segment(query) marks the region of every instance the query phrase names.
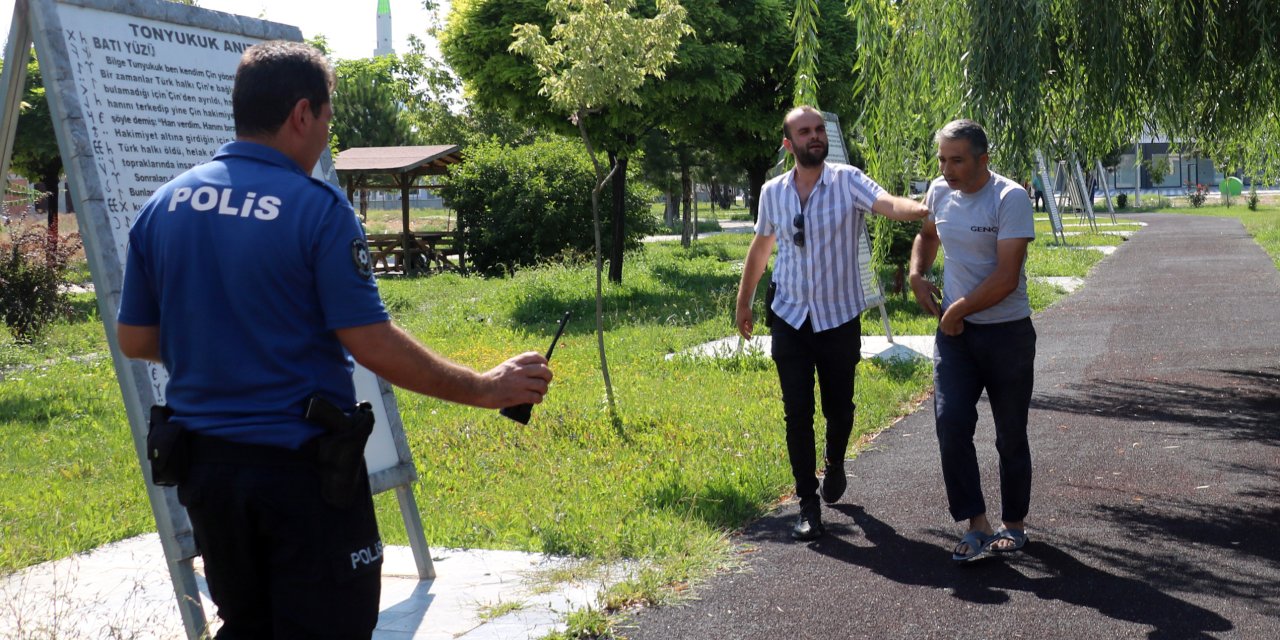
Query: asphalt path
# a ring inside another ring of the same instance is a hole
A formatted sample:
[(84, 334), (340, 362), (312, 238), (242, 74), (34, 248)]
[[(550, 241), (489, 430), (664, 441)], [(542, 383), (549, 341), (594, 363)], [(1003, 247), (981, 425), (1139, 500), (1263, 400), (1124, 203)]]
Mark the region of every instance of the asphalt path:
[[(878, 437), (870, 449), (847, 463), (850, 487), (842, 501), (823, 510), (828, 536), (809, 544), (790, 541), (789, 529), (798, 513), (794, 500), (736, 535), (743, 566), (697, 586), (689, 602), (635, 612), (619, 631), (631, 640), (883, 638), (1280, 638), (1280, 272), (1235, 219), (1146, 214), (1132, 217), (1150, 224), (1096, 266), (1081, 290), (1035, 316), (1039, 350), (1030, 425), (1035, 471), (1028, 545), (1021, 553), (957, 567), (949, 555), (963, 529), (946, 512), (930, 401)], [(998, 518), (997, 465), (989, 410), (983, 400), (977, 441), (987, 503)]]

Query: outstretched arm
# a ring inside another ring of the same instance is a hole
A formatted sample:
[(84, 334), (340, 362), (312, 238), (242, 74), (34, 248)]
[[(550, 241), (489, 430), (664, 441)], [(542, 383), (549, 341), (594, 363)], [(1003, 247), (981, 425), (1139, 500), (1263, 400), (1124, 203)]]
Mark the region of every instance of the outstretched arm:
[(484, 408), (500, 408), (529, 403), (538, 404), (547, 392), (552, 373), (544, 356), (535, 352), (528, 352), (514, 357), (486, 372), (481, 373), (451, 361), (431, 351), (390, 321), (337, 330), (337, 337), (358, 362), (396, 386), (444, 400)]
[(913, 221), (925, 218), (929, 213), (928, 209), (923, 203), (904, 197), (891, 195), (887, 192), (882, 192), (873, 204), (872, 208), (873, 212), (891, 219), (902, 221)]

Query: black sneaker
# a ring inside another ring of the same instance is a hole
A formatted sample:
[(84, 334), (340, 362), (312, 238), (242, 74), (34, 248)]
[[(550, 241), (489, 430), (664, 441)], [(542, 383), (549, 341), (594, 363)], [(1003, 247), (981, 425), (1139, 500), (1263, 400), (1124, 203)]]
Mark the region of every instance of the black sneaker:
[(821, 488), (821, 494), (823, 501), (829, 504), (837, 502), (841, 498), (847, 487), (847, 479), (843, 463), (835, 465), (827, 464)]
[(807, 510), (802, 511), (798, 519), (791, 532), (792, 538), (799, 541), (809, 541), (817, 539), (824, 535), (825, 531), (821, 521), (820, 510)]

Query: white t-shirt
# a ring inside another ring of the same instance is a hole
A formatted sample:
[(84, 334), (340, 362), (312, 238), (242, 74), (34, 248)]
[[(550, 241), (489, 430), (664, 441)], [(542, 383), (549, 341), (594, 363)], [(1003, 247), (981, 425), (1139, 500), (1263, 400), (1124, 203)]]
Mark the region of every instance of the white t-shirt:
[[(993, 171), (986, 185), (976, 193), (968, 194), (950, 188), (941, 176), (930, 184), (925, 202), (930, 212), (929, 219), (935, 223), (945, 259), (943, 298), (943, 308), (966, 295), (993, 273), (997, 264), (997, 241), (1015, 238), (1035, 238), (1032, 204), (1023, 187)], [(965, 320), (978, 324), (989, 324), (1023, 319), (1031, 315), (1026, 289), (1025, 260), (1020, 267), (1018, 286), (1008, 297), (991, 307), (967, 316)]]

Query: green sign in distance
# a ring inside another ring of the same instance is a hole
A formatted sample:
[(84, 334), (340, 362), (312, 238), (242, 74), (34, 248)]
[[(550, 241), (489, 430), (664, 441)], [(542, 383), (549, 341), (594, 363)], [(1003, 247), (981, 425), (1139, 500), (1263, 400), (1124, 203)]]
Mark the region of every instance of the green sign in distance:
[(1238, 178), (1234, 176), (1229, 176), (1220, 185), (1220, 192), (1229, 196), (1237, 196), (1242, 193), (1243, 185), (1242, 181)]

